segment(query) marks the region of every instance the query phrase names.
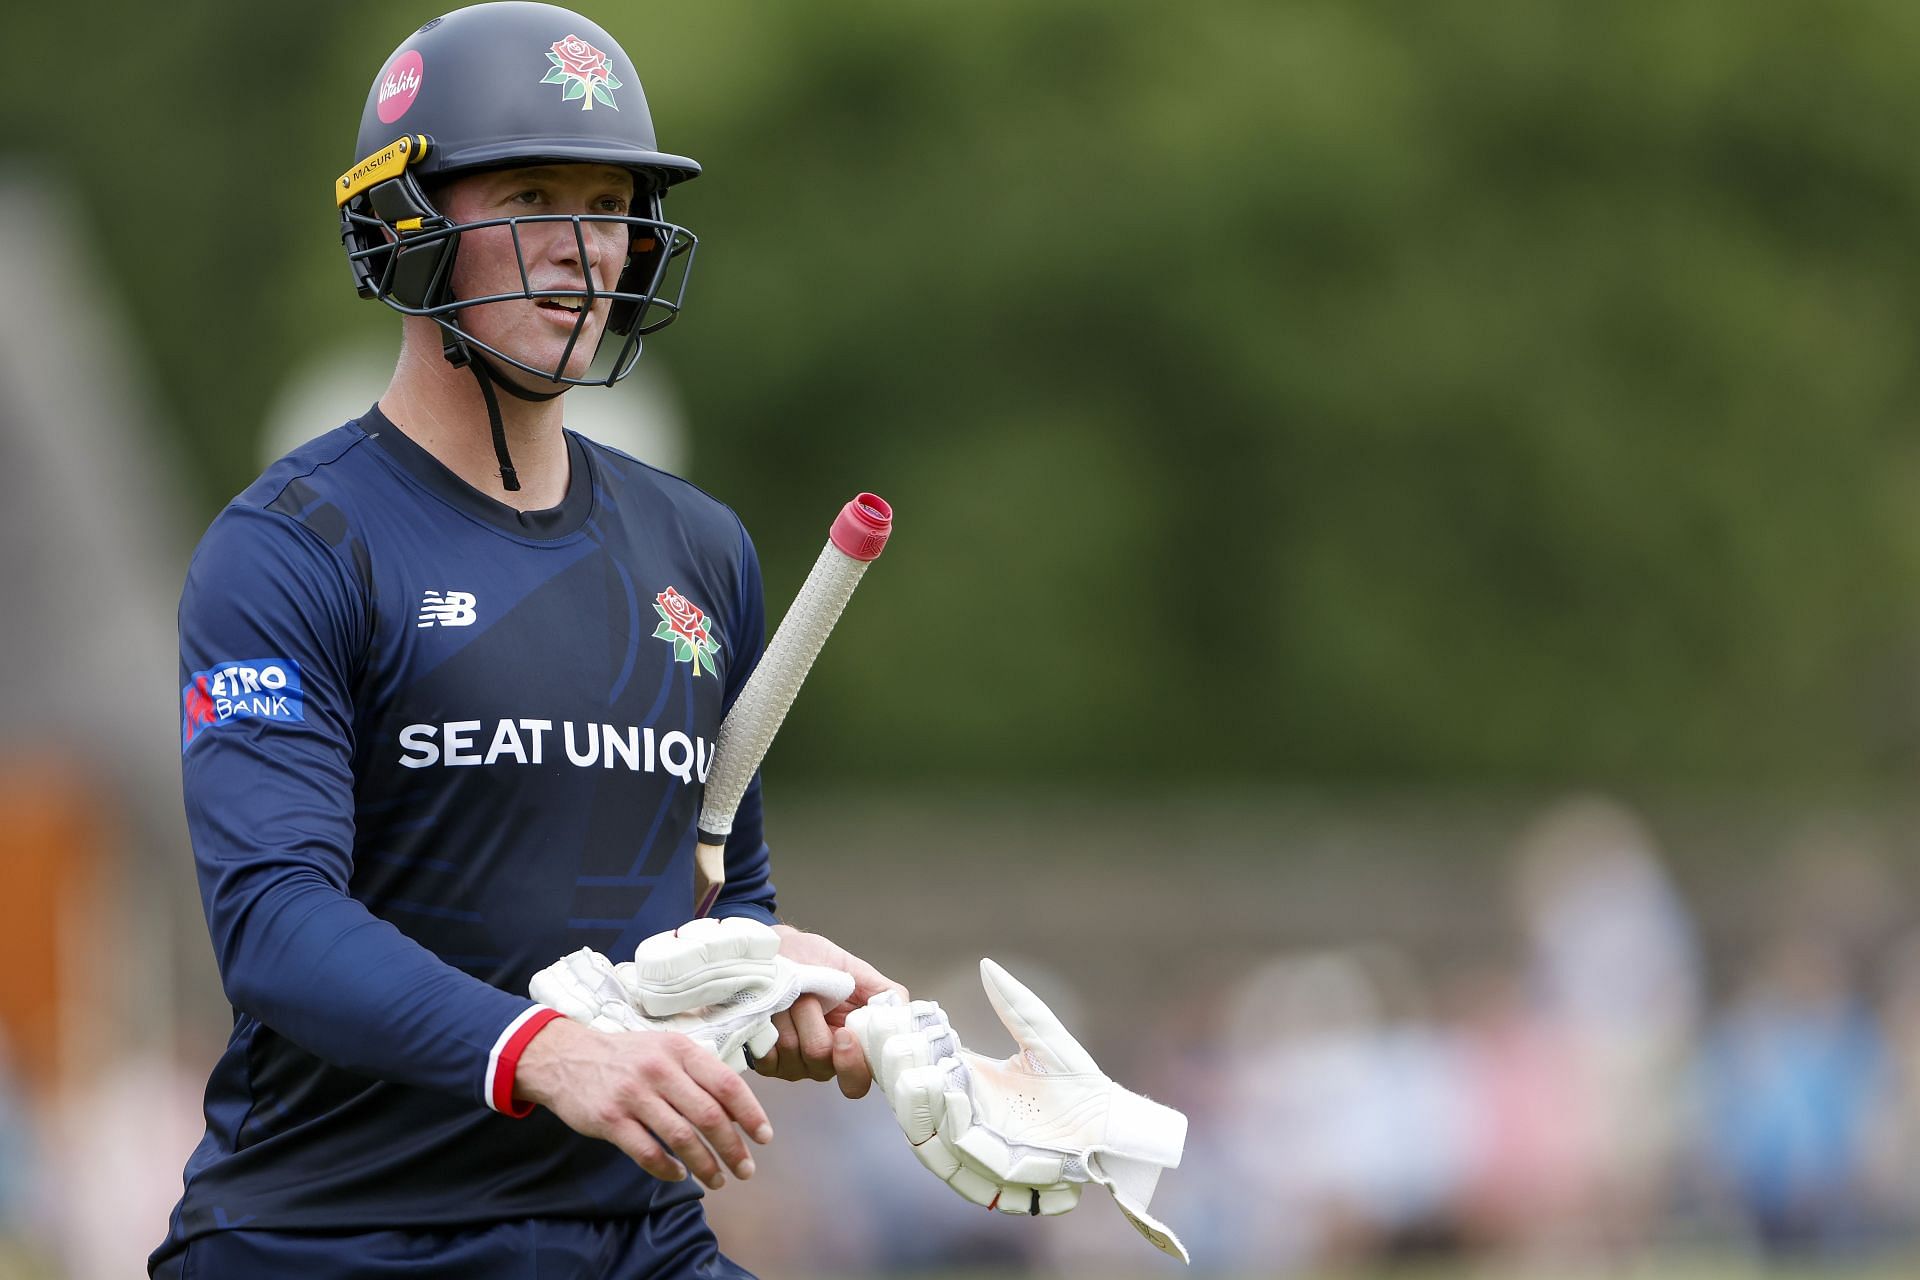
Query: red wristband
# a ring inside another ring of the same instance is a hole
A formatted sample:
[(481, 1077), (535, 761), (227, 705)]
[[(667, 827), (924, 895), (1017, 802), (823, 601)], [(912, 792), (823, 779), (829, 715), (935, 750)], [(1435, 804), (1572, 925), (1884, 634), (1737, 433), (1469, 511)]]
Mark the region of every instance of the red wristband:
[(533, 1103), (525, 1101), (516, 1101), (513, 1096), (514, 1080), (518, 1062), (526, 1046), (543, 1027), (562, 1016), (557, 1010), (535, 1005), (525, 1011), (504, 1030), (489, 1057), (486, 1090), (488, 1105), (494, 1110), (515, 1118), (523, 1118), (533, 1111)]

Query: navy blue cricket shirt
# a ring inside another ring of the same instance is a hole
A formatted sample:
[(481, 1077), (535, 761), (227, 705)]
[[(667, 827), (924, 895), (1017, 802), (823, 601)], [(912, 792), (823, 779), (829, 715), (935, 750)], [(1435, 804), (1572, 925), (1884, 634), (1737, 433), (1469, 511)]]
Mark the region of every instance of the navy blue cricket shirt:
[[(180, 607), (183, 783), (203, 905), (235, 1023), (206, 1090), (207, 1133), (185, 1167), (185, 1190), (157, 1259), (203, 1232), (244, 1227), (308, 1230), (439, 1226), (510, 1218), (630, 1215), (700, 1194), (694, 1182), (658, 1183), (612, 1145), (576, 1135), (544, 1110), (511, 1119), (500, 1053), (538, 1007), (524, 994), (532, 973), (583, 944), (616, 956), (691, 916), (696, 806), (719, 721), (761, 654), (764, 620), (757, 556), (735, 513), (686, 482), (568, 432), (571, 484), (560, 507), (522, 514), (473, 490), (375, 410), (278, 461), (214, 520), (193, 557)], [(757, 777), (735, 817), (719, 914), (775, 920)]]

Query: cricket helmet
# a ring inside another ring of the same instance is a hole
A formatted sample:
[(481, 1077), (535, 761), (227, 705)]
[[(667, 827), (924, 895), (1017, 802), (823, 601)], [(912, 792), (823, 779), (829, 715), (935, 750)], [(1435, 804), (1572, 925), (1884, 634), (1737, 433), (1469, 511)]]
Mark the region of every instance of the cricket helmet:
[[(603, 27), (570, 10), (542, 3), (503, 2), (473, 5), (427, 22), (389, 56), (369, 88), (351, 166), (334, 184), (343, 241), (359, 294), (381, 300), (401, 314), (433, 318), (441, 327), (448, 360), (466, 366), (479, 353), (550, 382), (609, 386), (632, 369), (643, 336), (671, 322), (678, 315), (697, 238), (661, 216), (666, 189), (701, 172), (694, 160), (661, 151), (633, 62)], [(626, 224), (629, 257), (611, 292), (596, 288), (585, 270), (578, 289), (531, 289), (522, 261), (520, 291), (464, 299), (452, 296), (452, 270), (463, 230), (511, 224), (517, 247), (520, 224), (569, 222), (586, 258), (582, 223)], [(438, 180), (471, 172), (545, 163), (601, 163), (625, 168), (635, 176), (635, 193), (627, 216), (542, 214), (456, 224), (435, 208), (431, 196)], [(534, 368), (474, 338), (461, 324), (461, 309), (485, 303), (548, 298), (578, 299), (580, 319), (560, 363), (552, 369)], [(599, 374), (572, 378), (564, 373), (595, 301), (610, 300), (605, 331), (625, 340)]]

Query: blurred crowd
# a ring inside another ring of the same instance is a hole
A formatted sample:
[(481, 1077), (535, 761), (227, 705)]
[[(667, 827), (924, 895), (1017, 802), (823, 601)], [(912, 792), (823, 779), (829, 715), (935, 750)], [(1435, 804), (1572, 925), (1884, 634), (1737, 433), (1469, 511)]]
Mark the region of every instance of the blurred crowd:
[[(1582, 799), (1548, 811), (1521, 837), (1474, 918), (1453, 932), (1279, 950), (1232, 964), (1232, 979), (1144, 1006), (1137, 1032), (1102, 1039), (1103, 1064), (1126, 1084), (1184, 1109), (1192, 1122), (1182, 1167), (1162, 1178), (1153, 1209), (1189, 1243), (1196, 1273), (1238, 1276), (1339, 1273), (1462, 1259), (1563, 1276), (1679, 1251), (1822, 1263), (1910, 1256), (1920, 1241), (1920, 930), (1910, 926), (1900, 867), (1844, 833), (1810, 841), (1798, 856), (1748, 867), (1668, 866), (1644, 823), (1618, 804)], [(1002, 1269), (1050, 1274), (1153, 1274), (1161, 1263), (1096, 1189), (1066, 1218), (1028, 1221), (975, 1210), (919, 1169), (877, 1100), (848, 1105), (833, 1090), (760, 1083), (779, 1135), (752, 1181), (708, 1198), (727, 1251), (771, 1278)], [(211, 1045), (183, 1044), (175, 1054), (117, 1060), (51, 1106), (34, 1106), (0, 1061), (0, 1278), (130, 1275), (160, 1235), (199, 1125), (198, 1094)], [(1040, 970), (1038, 982), (1069, 1026), (1087, 1026), (1071, 966)], [(1409, 887), (1379, 884), (1378, 902)]]
[[(1153, 1206), (1190, 1244), (1196, 1272), (1238, 1275), (1322, 1274), (1455, 1259), (1496, 1262), (1539, 1274), (1606, 1273), (1645, 1256), (1693, 1250), (1763, 1260), (1848, 1261), (1909, 1253), (1920, 1236), (1920, 930), (1908, 932), (1894, 873), (1850, 840), (1818, 840), (1784, 866), (1733, 870), (1734, 890), (1767, 881), (1740, 909), (1766, 904), (1731, 940), (1711, 939), (1635, 815), (1611, 803), (1578, 800), (1547, 813), (1525, 837), (1509, 868), (1507, 901), (1487, 901), (1478, 945), (1455, 955), (1417, 955), (1391, 940), (1270, 956), (1213, 998), (1165, 1008), (1113, 1074), (1191, 1115), (1184, 1164), (1163, 1178)], [(1151, 1274), (1155, 1260), (1096, 1189), (1067, 1219), (1030, 1225), (969, 1209), (909, 1161), (879, 1107), (858, 1120), (798, 1114), (814, 1163), (774, 1166), (787, 1185), (756, 1186), (751, 1207), (717, 1197), (712, 1208), (742, 1257), (826, 1275), (1011, 1264), (1049, 1273)]]
[(1510, 914), (1510, 952), (1423, 963), (1388, 944), (1274, 959), (1251, 974), (1222, 1004), (1222, 1036), (1201, 1039), (1160, 1081), (1203, 1076), (1188, 1165), (1168, 1189), (1170, 1214), (1193, 1221), (1215, 1267), (1295, 1269), (1416, 1256), (1490, 1255), (1547, 1266), (1623, 1261), (1663, 1247), (1696, 1245), (1783, 1256), (1857, 1256), (1906, 1244), (1920, 1225), (1920, 937), (1901, 938), (1891, 903), (1851, 854), (1835, 849), (1831, 883), (1818, 865), (1787, 873), (1775, 921), (1713, 974), (1694, 917), (1639, 822), (1617, 806), (1582, 802), (1551, 813), (1525, 841), (1513, 868)]

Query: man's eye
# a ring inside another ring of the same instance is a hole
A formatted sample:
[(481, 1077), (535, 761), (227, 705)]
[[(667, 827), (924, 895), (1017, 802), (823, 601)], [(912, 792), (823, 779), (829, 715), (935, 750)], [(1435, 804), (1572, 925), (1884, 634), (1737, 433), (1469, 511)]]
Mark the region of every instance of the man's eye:
[(615, 197), (609, 197), (601, 201), (603, 211), (612, 214), (625, 214), (629, 208), (627, 200)]
[(538, 204), (543, 197), (539, 191), (530, 189), (516, 193), (510, 197), (510, 202), (525, 204)]

